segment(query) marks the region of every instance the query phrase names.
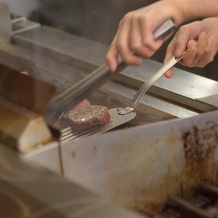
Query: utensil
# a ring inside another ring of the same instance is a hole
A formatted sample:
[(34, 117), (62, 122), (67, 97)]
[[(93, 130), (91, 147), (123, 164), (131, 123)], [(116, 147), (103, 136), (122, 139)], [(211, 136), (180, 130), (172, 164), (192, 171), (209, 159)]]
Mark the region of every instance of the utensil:
[(91, 135), (98, 135), (108, 131), (129, 121), (133, 119), (136, 115), (136, 113), (135, 112), (129, 113), (125, 115), (121, 115), (117, 113), (117, 109), (122, 109), (120, 108), (113, 108), (108, 110), (111, 116), (111, 120), (107, 123), (103, 125), (99, 126), (86, 130), (74, 133), (72, 131), (71, 127), (63, 128), (65, 129), (61, 130), (61, 141), (64, 142), (83, 138), (87, 137)]
[(120, 109), (118, 110), (118, 114), (120, 114), (124, 115), (133, 111), (137, 106), (141, 98), (146, 92), (157, 80), (158, 79), (171, 68), (183, 58), (185, 54), (185, 52), (184, 51), (183, 55), (178, 58), (173, 57), (158, 70), (149, 80), (144, 83), (136, 93), (131, 102), (131, 106), (126, 107), (125, 109)]
[[(102, 86), (116, 74), (122, 71), (122, 70), (128, 66), (120, 59), (117, 69), (112, 73), (106, 63), (102, 65), (94, 71), (74, 85), (59, 95), (52, 101), (44, 115), (45, 119), (48, 124), (53, 125), (58, 118), (65, 112), (71, 109), (90, 94), (92, 92), (96, 90)], [(164, 38), (167, 35), (171, 33), (176, 30), (177, 26), (171, 19), (168, 19), (154, 31), (154, 39)]]
[[(56, 98), (49, 106), (44, 116), (47, 122), (51, 125), (53, 125), (57, 119), (61, 120), (61, 115), (65, 112), (71, 109), (88, 95), (92, 92), (100, 87), (104, 84), (109, 80), (116, 74), (122, 71), (127, 65), (120, 59), (118, 66), (115, 72), (111, 73), (109, 68), (106, 63), (101, 66), (97, 69), (84, 78), (76, 84), (65, 91)], [(121, 108), (115, 108), (108, 110), (112, 117), (111, 121), (104, 125), (89, 130), (76, 133), (73, 133), (71, 127), (68, 127), (62, 130), (62, 134), (61, 141), (69, 141), (78, 138), (83, 138), (92, 135), (100, 134), (127, 122), (134, 118), (137, 114), (134, 112), (126, 114), (119, 114), (118, 111), (124, 110)], [(167, 35), (173, 32), (177, 27), (170, 18), (160, 26), (154, 31), (154, 39), (164, 38)]]
[(131, 107), (121, 108), (114, 108), (109, 110), (109, 112), (111, 116), (111, 121), (102, 126), (100, 126), (90, 129), (86, 131), (82, 131), (75, 133), (73, 133), (71, 127), (68, 127), (62, 130), (62, 134), (61, 141), (63, 142), (73, 140), (79, 138), (84, 138), (91, 135), (95, 135), (103, 133), (110, 130), (131, 120), (137, 115), (134, 111), (138, 104), (141, 98), (146, 92), (154, 83), (159, 78), (167, 71), (177, 63), (184, 57), (185, 53), (184, 51), (183, 55), (178, 58), (173, 57), (166, 63), (146, 82), (142, 85), (133, 98), (131, 103)]

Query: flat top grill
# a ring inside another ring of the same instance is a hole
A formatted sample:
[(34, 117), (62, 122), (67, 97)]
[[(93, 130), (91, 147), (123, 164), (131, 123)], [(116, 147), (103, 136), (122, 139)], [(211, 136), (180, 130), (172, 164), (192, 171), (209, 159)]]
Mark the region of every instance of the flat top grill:
[[(70, 198), (81, 199), (92, 196), (88, 190), (97, 187), (96, 193), (112, 199), (121, 197), (126, 202), (134, 205), (130, 210), (134, 209), (138, 212), (143, 212), (144, 204), (136, 207), (134, 203), (139, 199), (143, 203), (147, 194), (154, 197), (154, 204), (150, 204), (150, 209), (157, 212), (161, 218), (194, 217), (215, 217), (217, 212), (217, 189), (207, 184), (216, 184), (217, 160), (216, 154), (217, 136), (217, 114), (208, 113), (205, 122), (201, 121), (201, 116), (192, 116), (205, 112), (216, 110), (218, 106), (217, 97), (218, 83), (214, 81), (204, 78), (176, 69), (174, 77), (171, 81), (162, 78), (151, 88), (136, 109), (137, 117), (128, 123), (107, 134), (102, 135), (98, 138), (90, 138), (84, 141), (62, 144), (56, 141), (51, 145), (47, 145), (27, 154), (11, 158), (6, 167), (11, 164), (17, 178), (22, 178), (24, 174), (33, 176), (34, 181), (6, 180), (9, 178), (2, 175), (11, 173), (0, 164), (0, 178), (21, 190), (38, 201), (42, 201), (50, 208), (58, 203), (60, 199)], [(27, 31), (18, 31), (27, 27), (29, 22), (25, 20), (25, 25), (21, 23), (13, 24), (15, 32), (10, 43), (0, 46), (0, 70), (27, 71), (33, 76), (56, 86), (61, 92), (85, 76), (104, 62), (104, 58), (107, 47), (98, 43), (51, 28), (37, 25)], [(144, 60), (142, 66), (137, 68), (130, 67), (104, 86), (87, 97), (91, 104), (100, 104), (111, 108), (128, 106), (136, 90), (163, 64), (148, 60)], [(115, 217), (110, 215), (115, 211), (126, 215), (125, 218), (142, 217), (137, 213), (131, 213), (122, 207), (116, 208), (111, 204), (107, 207), (94, 209), (90, 212), (80, 217), (87, 218), (93, 217), (98, 218), (105, 212), (105, 217)], [(58, 212), (69, 215), (70, 212), (76, 213), (74, 209), (82, 210), (84, 202), (80, 204), (76, 201), (80, 205), (67, 208), (55, 208)], [(31, 168), (25, 168), (22, 158), (26, 158), (40, 165), (39, 170)], [(194, 196), (181, 196), (187, 188), (193, 187)], [(60, 181), (64, 178), (57, 179), (57, 173), (68, 179), (62, 186)], [(208, 176), (213, 182), (197, 185)], [(159, 206), (155, 199), (161, 195), (164, 199)], [(177, 117), (182, 118), (190, 116), (190, 120), (173, 120)], [(186, 179), (187, 187), (181, 186), (182, 179)], [(47, 169), (53, 170), (56, 174), (47, 173)], [(115, 205), (122, 204), (114, 199)], [(148, 210), (143, 216), (148, 217)], [(84, 182), (91, 186), (86, 188)], [(0, 150), (4, 150), (4, 146), (0, 146)], [(161, 183), (156, 186), (156, 180)], [(170, 200), (164, 203), (165, 198)], [(152, 212), (149, 216), (155, 216)], [(122, 142), (121, 138), (127, 140)], [(57, 180), (60, 184), (53, 182)], [(193, 176), (192, 181), (188, 180)], [(158, 121), (168, 121), (163, 123)], [(72, 181), (71, 186), (68, 181)], [(161, 214), (164, 208), (165, 212)]]

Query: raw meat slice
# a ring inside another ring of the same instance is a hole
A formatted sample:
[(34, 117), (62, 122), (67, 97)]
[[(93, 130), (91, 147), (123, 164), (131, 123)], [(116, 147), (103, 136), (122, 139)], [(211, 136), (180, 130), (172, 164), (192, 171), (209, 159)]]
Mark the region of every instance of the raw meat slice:
[(108, 107), (97, 105), (89, 105), (91, 106), (83, 107), (77, 107), (70, 111), (70, 112), (68, 115), (68, 116), (71, 121), (71, 127), (73, 132), (76, 132), (92, 128), (97, 126), (102, 125), (108, 122), (111, 118), (110, 114), (107, 108)]

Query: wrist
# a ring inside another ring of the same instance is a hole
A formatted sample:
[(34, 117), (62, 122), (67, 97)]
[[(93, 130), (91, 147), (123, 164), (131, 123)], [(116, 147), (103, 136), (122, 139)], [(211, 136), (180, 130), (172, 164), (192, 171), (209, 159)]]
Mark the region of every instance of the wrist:
[(188, 20), (196, 18), (204, 18), (214, 16), (218, 16), (218, 9), (217, 11), (218, 5), (218, 1), (216, 0), (206, 0), (208, 1), (202, 0), (173, 0), (174, 4), (178, 7), (180, 11), (181, 17), (182, 22)]

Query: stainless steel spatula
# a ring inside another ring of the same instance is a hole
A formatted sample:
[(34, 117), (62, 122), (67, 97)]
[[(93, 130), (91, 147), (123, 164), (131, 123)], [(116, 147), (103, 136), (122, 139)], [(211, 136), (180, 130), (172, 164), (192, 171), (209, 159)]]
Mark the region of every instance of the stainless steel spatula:
[(122, 114), (125, 115), (133, 111), (137, 106), (141, 98), (147, 91), (157, 80), (158, 79), (171, 68), (183, 58), (185, 54), (185, 52), (184, 51), (183, 55), (178, 58), (173, 57), (158, 70), (149, 80), (144, 83), (136, 93), (131, 102), (131, 106), (129, 106), (124, 109), (120, 109), (118, 110), (118, 114)]

